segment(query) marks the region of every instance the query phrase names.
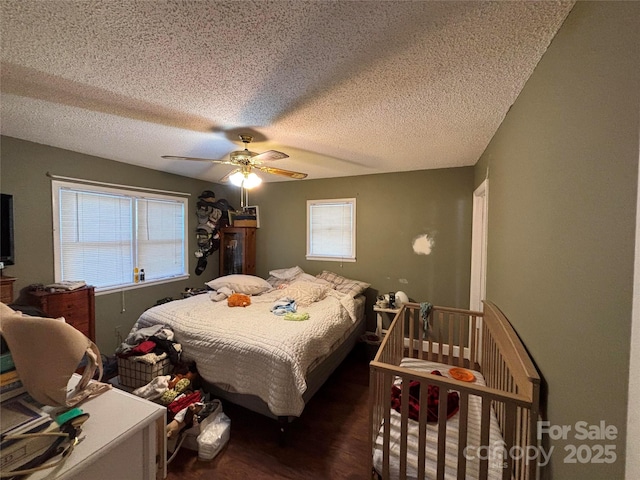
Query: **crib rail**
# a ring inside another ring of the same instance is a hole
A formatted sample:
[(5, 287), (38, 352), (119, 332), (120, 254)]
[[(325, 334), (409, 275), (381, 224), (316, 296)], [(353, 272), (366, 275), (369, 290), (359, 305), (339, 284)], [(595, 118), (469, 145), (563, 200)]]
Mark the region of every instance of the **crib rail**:
[[(482, 445), (489, 445), (489, 426), (492, 415), (496, 417), (504, 443), (505, 452), (520, 451), (528, 445), (536, 445), (536, 424), (539, 405), (539, 377), (528, 355), (508, 321), (495, 305), (485, 302), (484, 313), (444, 307), (433, 307), (427, 319), (422, 318), (420, 304), (406, 303), (395, 317), (370, 368), (370, 435), (372, 450), (382, 425), (383, 465), (381, 475), (384, 480), (391, 478), (389, 457), (391, 397), (389, 393), (395, 378), (401, 378), (403, 398), (408, 398), (408, 385), (412, 380), (420, 383), (420, 404), (426, 404), (427, 385), (437, 385), (440, 389), (440, 405), (438, 421), (437, 458), (437, 478), (444, 478), (445, 453), (447, 449), (445, 433), (447, 395), (448, 391), (458, 391), (460, 400), (460, 425), (457, 456), (457, 478), (467, 478), (466, 454), (468, 405), (470, 396), (480, 397), (482, 403), (481, 428), (480, 436)], [(398, 366), (404, 357), (420, 359), (479, 370), (485, 378), (487, 385), (482, 386), (428, 374)], [(535, 479), (536, 464), (516, 455), (505, 455), (501, 476), (504, 479)], [(408, 402), (402, 402), (399, 471), (399, 478), (406, 478), (408, 451), (406, 436), (408, 420)], [(417, 451), (418, 478), (424, 478), (425, 465), (426, 419), (419, 418), (420, 433)], [(489, 459), (482, 459), (477, 478), (489, 478)]]

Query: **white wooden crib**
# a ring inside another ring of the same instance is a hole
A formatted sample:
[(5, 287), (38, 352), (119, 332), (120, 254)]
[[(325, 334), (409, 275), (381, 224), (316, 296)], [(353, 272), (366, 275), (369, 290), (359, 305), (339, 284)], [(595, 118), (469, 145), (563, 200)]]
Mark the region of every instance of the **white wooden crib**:
[[(374, 360), (370, 364), (370, 418), (371, 466), (375, 477), (385, 480), (398, 479), (536, 479), (537, 462), (532, 457), (537, 446), (536, 425), (538, 420), (540, 379), (530, 357), (507, 319), (495, 305), (485, 302), (483, 313), (444, 307), (432, 307), (426, 325), (418, 303), (406, 303), (395, 317)], [(399, 386), (403, 400), (409, 396), (410, 381), (419, 381), (419, 419), (409, 419), (409, 401), (402, 401), (398, 411), (392, 407), (392, 385)], [(427, 422), (428, 385), (439, 386), (437, 422)], [(460, 367), (474, 371), (475, 382), (460, 381), (448, 376), (452, 367)], [(459, 411), (447, 419), (447, 395), (455, 390), (459, 396)], [(437, 369), (443, 376), (430, 374)], [(422, 313), (428, 310), (422, 304)]]

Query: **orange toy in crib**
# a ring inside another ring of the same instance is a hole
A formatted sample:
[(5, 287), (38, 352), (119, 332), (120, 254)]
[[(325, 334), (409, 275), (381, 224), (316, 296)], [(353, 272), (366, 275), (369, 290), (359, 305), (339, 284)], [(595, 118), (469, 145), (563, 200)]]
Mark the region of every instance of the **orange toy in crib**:
[(462, 381), (469, 382), (473, 382), (475, 379), (475, 375), (470, 371), (466, 369), (462, 368), (451, 368), (449, 371), (450, 376), (455, 379)]

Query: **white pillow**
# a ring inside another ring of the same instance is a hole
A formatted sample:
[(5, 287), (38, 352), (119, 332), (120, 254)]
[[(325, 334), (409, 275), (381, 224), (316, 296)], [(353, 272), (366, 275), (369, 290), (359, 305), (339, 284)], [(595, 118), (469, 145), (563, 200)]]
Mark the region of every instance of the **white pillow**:
[[(294, 278), (294, 279), (290, 281), (290, 284), (301, 282), (321, 283), (323, 281), (319, 279), (318, 279), (314, 276), (306, 273), (302, 273)], [(329, 285), (328, 281), (326, 284)]]
[(277, 288), (288, 285), (290, 282), (287, 280), (279, 279), (273, 276), (268, 276), (267, 281), (273, 288)]
[(240, 293), (248, 295), (256, 295), (271, 289), (272, 287), (267, 281), (257, 276), (240, 274), (234, 274), (216, 278), (216, 279), (206, 282), (206, 285), (215, 290), (225, 287), (236, 293)]
[(325, 298), (328, 292), (331, 288), (327, 285), (317, 283), (313, 282), (301, 281), (289, 285), (289, 286), (282, 290), (280, 297), (286, 297), (293, 298), (299, 307), (305, 307), (310, 305)]
[(350, 295), (354, 298), (358, 295), (364, 293), (370, 286), (370, 284), (365, 282), (346, 278), (335, 273), (326, 270), (316, 276), (317, 278), (322, 279), (332, 284), (337, 291)]
[(292, 280), (298, 276), (305, 273), (299, 266), (275, 270), (270, 271), (269, 274), (274, 277), (278, 279), (285, 280)]

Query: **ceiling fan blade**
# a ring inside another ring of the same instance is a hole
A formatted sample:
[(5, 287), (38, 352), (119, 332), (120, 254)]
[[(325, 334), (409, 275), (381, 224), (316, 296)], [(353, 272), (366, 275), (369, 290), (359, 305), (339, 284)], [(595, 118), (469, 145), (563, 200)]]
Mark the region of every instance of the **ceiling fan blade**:
[(183, 160), (200, 161), (216, 163), (225, 164), (229, 164), (233, 165), (235, 164), (226, 160), (191, 157), (175, 156), (166, 155), (162, 155), (161, 158), (172, 160)]
[(225, 183), (229, 181), (229, 177), (237, 172), (239, 172), (242, 170), (238, 168), (235, 169), (229, 172), (218, 181), (221, 183)]
[(252, 161), (260, 161), (258, 162), (267, 161), (272, 161), (282, 159), (290, 157), (285, 153), (273, 150), (269, 150), (262, 153), (256, 155), (251, 158)]
[(265, 166), (259, 165), (255, 165), (252, 167), (267, 173), (272, 174), (285, 176), (296, 179), (303, 179), (307, 177), (307, 173), (302, 173)]

